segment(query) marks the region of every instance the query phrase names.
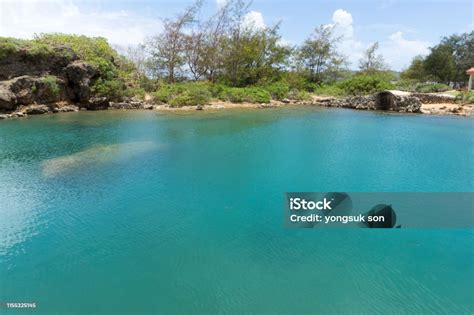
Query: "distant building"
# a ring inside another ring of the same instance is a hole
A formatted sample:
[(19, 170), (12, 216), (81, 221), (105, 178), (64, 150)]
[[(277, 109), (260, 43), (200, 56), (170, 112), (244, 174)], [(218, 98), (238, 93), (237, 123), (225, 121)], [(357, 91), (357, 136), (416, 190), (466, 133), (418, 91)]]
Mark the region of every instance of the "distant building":
[(469, 75), (470, 75), (468, 86), (468, 90), (473, 90), (474, 88), (474, 67), (469, 69), (465, 72)]

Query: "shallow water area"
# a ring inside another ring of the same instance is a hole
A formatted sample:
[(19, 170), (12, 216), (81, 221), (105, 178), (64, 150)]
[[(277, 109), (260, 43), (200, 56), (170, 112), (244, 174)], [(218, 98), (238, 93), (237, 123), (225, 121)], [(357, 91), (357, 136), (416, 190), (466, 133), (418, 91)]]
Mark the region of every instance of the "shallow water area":
[(110, 111), (67, 113), (0, 121), (0, 301), (37, 302), (34, 314), (205, 313), (259, 313), (263, 314), (338, 313), (345, 312), (371, 314), (392, 313), (468, 314), (473, 312), (473, 229), (327, 230), (285, 228), (283, 217), (283, 193), (299, 191), (474, 191), (474, 122), (471, 118), (396, 114), (313, 107), (285, 107), (274, 109), (239, 109), (196, 112)]

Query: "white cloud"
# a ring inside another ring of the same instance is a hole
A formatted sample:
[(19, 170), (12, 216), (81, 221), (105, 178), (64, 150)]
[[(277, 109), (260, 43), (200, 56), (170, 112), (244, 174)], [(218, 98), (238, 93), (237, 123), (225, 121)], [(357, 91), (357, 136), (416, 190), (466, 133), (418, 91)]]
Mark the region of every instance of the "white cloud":
[(262, 29), (266, 27), (266, 25), (264, 21), (262, 13), (257, 11), (250, 11), (243, 17), (242, 26), (246, 28), (251, 28)]
[(333, 22), (339, 30), (343, 32), (345, 36), (352, 37), (353, 35), (353, 20), (352, 15), (348, 12), (342, 9), (338, 9), (333, 13), (332, 20)]
[(383, 56), (388, 64), (394, 69), (400, 70), (408, 66), (413, 57), (419, 55), (425, 55), (429, 53), (429, 49), (428, 49), (431, 45), (431, 43), (427, 41), (415, 40), (409, 40), (405, 38), (403, 32), (399, 31), (392, 34), (388, 37), (388, 41), (380, 42), (380, 51)]
[(216, 0), (216, 3), (218, 7), (222, 7), (227, 4), (227, 0)]
[(92, 36), (101, 36), (107, 38), (111, 44), (126, 46), (139, 44), (149, 35), (159, 32), (162, 28), (161, 21), (136, 15), (123, 10), (117, 11), (85, 11), (72, 0), (0, 0), (0, 36), (8, 36), (22, 38), (31, 38), (35, 33), (52, 32), (71, 33)]
[[(403, 31), (398, 31), (389, 35), (387, 39), (379, 41), (380, 52), (391, 69), (396, 70), (400, 70), (407, 66), (415, 55), (423, 55), (428, 53), (428, 48), (431, 44), (429, 42), (420, 40), (409, 40), (405, 38)], [(336, 36), (340, 36), (341, 40), (338, 46), (338, 50), (348, 58), (350, 69), (357, 69), (359, 64), (359, 60), (363, 55), (364, 51), (373, 43), (363, 42), (357, 38), (354, 28), (354, 21), (350, 12), (342, 9), (337, 9), (332, 16), (332, 22), (329, 26), (334, 26)]]
[(347, 10), (339, 9), (334, 12), (332, 18), (332, 23), (328, 25), (335, 27), (334, 28), (335, 36), (341, 37), (340, 42), (338, 45), (338, 50), (345, 56), (346, 56), (351, 68), (357, 67), (358, 61), (361, 57), (364, 49), (364, 45), (357, 39), (354, 33), (353, 18), (351, 14)]

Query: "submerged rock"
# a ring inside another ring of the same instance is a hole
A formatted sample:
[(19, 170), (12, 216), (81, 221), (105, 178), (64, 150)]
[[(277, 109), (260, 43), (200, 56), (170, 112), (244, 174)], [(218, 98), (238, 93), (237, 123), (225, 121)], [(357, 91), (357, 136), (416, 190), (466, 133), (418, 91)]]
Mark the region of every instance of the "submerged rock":
[(88, 109), (94, 110), (105, 109), (109, 107), (109, 99), (106, 97), (93, 97), (88, 100), (88, 101), (84, 106)]
[(143, 141), (141, 142), (137, 142), (114, 144), (95, 145), (79, 152), (43, 161), (42, 166), (42, 172), (44, 176), (49, 177), (57, 176), (71, 171), (99, 166), (108, 163), (122, 159), (127, 159), (158, 148), (156, 143), (149, 141)]

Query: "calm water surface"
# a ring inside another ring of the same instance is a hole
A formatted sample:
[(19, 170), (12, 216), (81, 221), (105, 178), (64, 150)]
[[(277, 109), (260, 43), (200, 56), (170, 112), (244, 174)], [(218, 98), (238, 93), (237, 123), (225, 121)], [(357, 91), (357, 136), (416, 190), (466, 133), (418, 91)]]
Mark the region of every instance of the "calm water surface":
[[(37, 302), (38, 308), (27, 314), (148, 314), (225, 313), (296, 314), (309, 313), (394, 314), (407, 313), (472, 314), (474, 310), (474, 234), (472, 229), (333, 230), (286, 229), (283, 224), (283, 192), (291, 191), (474, 191), (474, 120), (460, 117), (434, 117), (312, 108), (166, 114), (150, 112), (116, 111), (69, 113), (0, 122), (0, 302)], [(0, 309), (0, 313), (22, 314), (17, 310)]]

